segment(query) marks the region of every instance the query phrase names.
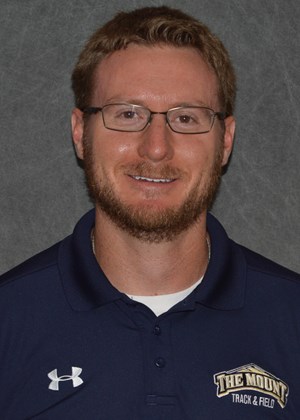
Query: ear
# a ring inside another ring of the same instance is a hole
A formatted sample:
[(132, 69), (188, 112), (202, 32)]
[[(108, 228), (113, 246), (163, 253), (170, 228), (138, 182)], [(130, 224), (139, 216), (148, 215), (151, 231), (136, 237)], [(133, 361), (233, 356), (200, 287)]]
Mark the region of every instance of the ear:
[(224, 120), (225, 124), (224, 143), (222, 166), (225, 166), (228, 162), (229, 158), (231, 154), (234, 142), (235, 124), (235, 119), (233, 116), (229, 116)]
[(72, 130), (72, 137), (76, 152), (78, 158), (82, 160), (83, 158), (83, 140), (84, 126), (83, 115), (82, 111), (77, 108), (75, 108), (72, 112), (71, 120)]

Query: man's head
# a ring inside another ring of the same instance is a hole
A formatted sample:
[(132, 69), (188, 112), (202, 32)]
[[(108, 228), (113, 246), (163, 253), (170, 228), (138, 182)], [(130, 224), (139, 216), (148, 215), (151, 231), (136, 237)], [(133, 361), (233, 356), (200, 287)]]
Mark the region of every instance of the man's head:
[(219, 39), (202, 23), (179, 10), (163, 6), (137, 9), (130, 12), (121, 12), (94, 33), (87, 43), (80, 56), (72, 76), (72, 85), (75, 96), (76, 107), (82, 109), (89, 106), (95, 82), (94, 76), (96, 68), (103, 58), (116, 51), (124, 49), (131, 44), (147, 46), (167, 45), (177, 47), (192, 47), (199, 51), (203, 59), (212, 69), (217, 76), (220, 102), (223, 111), (229, 115), (233, 114), (236, 91), (236, 85), (235, 74), (228, 53)]
[[(220, 42), (201, 24), (178, 11), (162, 7), (143, 9), (129, 13), (120, 14), (93, 35), (80, 57), (73, 74), (73, 83), (77, 107), (73, 112), (72, 121), (74, 143), (79, 157), (83, 159), (89, 191), (100, 213), (126, 232), (145, 241), (156, 242), (170, 240), (193, 225), (210, 205), (219, 183), (222, 166), (227, 163), (232, 147), (234, 124), (232, 113), (234, 97), (234, 75), (226, 52)], [(97, 110), (87, 118), (86, 114), (91, 106)]]

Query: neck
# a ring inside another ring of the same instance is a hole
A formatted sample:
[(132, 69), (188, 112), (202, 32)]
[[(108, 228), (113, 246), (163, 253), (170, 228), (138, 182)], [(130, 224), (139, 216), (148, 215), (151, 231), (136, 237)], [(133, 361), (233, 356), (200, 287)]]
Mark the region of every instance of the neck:
[(96, 209), (96, 215), (95, 228), (93, 233), (94, 239), (94, 252), (99, 264), (109, 280), (118, 290), (127, 294), (146, 296), (174, 293), (188, 288), (202, 277), (207, 267), (209, 259), (209, 249), (206, 228), (206, 213), (202, 214), (197, 223), (171, 241), (158, 243), (148, 243), (133, 237), (113, 224), (102, 211)]

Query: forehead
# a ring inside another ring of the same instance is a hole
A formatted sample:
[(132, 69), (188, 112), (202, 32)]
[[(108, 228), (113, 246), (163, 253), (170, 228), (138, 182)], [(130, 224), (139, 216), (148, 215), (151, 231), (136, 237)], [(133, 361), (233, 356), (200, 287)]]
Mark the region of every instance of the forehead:
[(214, 73), (204, 61), (200, 53), (195, 48), (164, 46), (143, 46), (131, 44), (126, 49), (115, 52), (105, 58), (98, 66), (95, 72), (94, 79), (93, 105), (102, 106), (106, 103), (116, 101), (132, 101), (148, 106), (158, 104), (169, 106), (176, 106), (182, 104), (202, 104), (213, 107), (218, 106), (218, 86), (217, 79)]

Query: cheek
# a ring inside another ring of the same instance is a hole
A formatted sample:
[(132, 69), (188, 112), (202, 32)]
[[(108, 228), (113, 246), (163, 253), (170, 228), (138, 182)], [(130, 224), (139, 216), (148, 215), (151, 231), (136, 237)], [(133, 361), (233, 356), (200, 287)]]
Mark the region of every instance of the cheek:
[(109, 178), (113, 183), (113, 179), (118, 177), (123, 171), (124, 165), (131, 164), (137, 160), (136, 147), (134, 142), (124, 139), (120, 139), (120, 135), (106, 135), (101, 137), (98, 133), (97, 139), (94, 139), (92, 150), (93, 156), (94, 170), (99, 177)]
[(108, 130), (107, 129), (104, 133), (101, 129), (101, 133), (98, 132), (96, 148), (101, 150), (103, 155), (111, 159), (118, 159), (127, 158), (125, 157), (131, 155), (136, 151), (137, 145), (133, 138), (132, 133), (125, 133)]
[(211, 142), (209, 147), (203, 147), (197, 151), (194, 155), (194, 160), (190, 162), (190, 167), (193, 168), (192, 173), (193, 178), (198, 182), (201, 178), (202, 182), (206, 183), (210, 181), (211, 177), (213, 177), (215, 173), (221, 171), (223, 153), (223, 149), (222, 142), (220, 141), (215, 143)]
[(181, 159), (178, 160), (185, 163), (189, 169), (196, 168), (201, 170), (207, 167), (211, 166), (211, 162), (213, 162), (215, 154), (215, 148), (211, 147), (208, 143), (198, 143), (192, 147), (188, 145), (185, 150), (181, 154)]

